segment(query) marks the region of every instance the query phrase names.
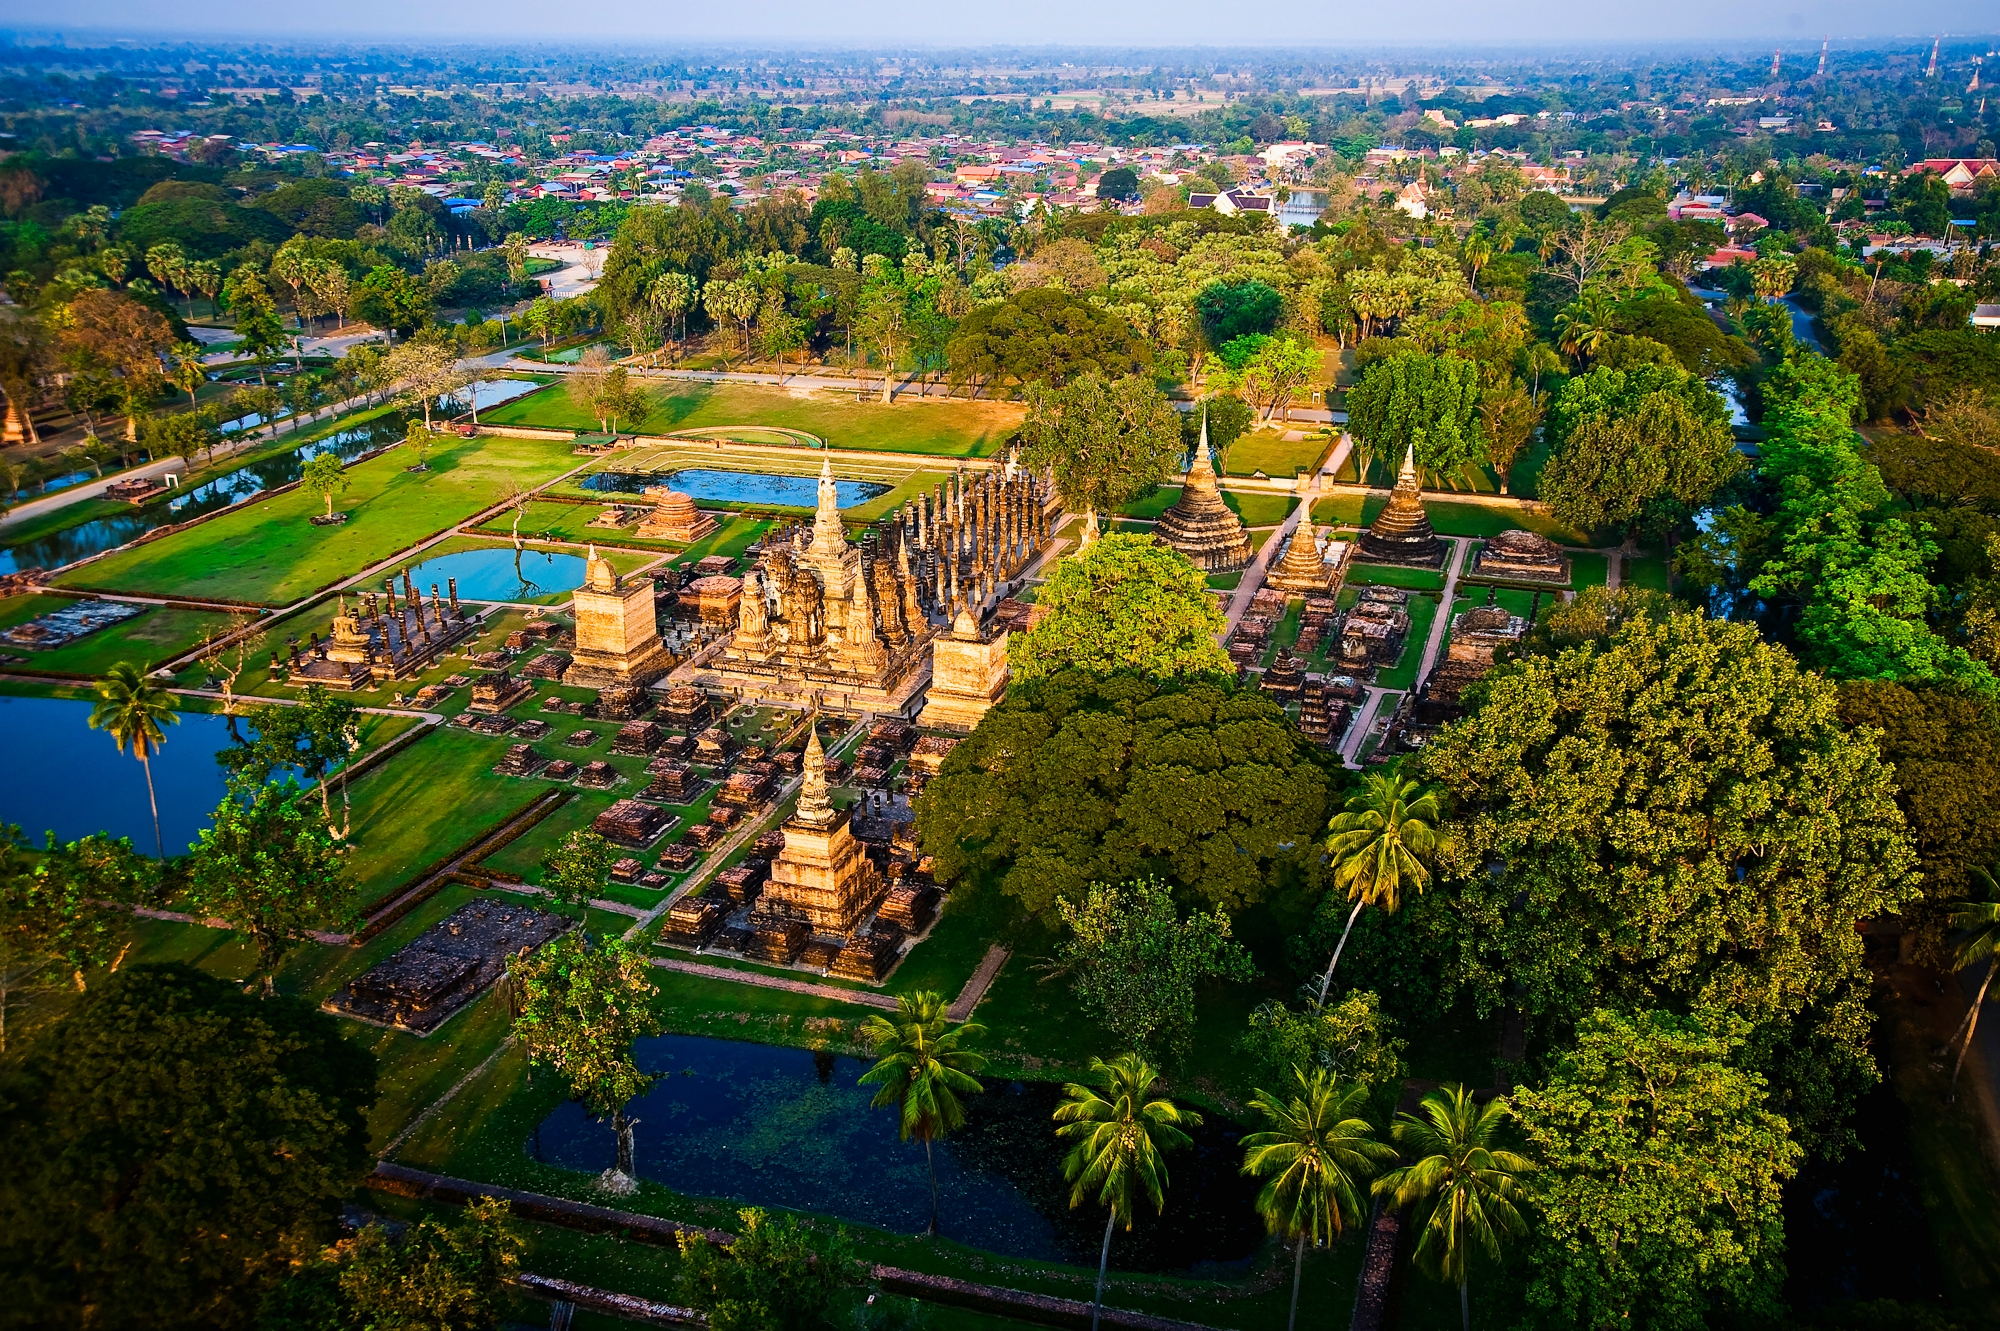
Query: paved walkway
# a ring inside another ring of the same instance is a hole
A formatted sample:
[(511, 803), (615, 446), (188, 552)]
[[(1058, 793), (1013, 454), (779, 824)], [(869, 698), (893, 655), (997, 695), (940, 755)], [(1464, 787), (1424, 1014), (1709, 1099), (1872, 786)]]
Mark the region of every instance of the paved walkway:
[(1433, 618), (1426, 644), (1413, 683), (1413, 688), (1420, 688), (1428, 678), (1444, 645), (1448, 631), (1457, 583), (1472, 543), (1470, 538), (1456, 537), (1442, 537), (1453, 545), (1453, 552), (1447, 564), (1445, 584), (1439, 609)]
[(760, 972), (721, 967), (670, 957), (655, 956), (651, 960), (654, 967), (708, 979), (732, 982), (889, 1011), (897, 1011), (897, 999), (888, 995), (866, 990), (852, 990), (764, 974)]

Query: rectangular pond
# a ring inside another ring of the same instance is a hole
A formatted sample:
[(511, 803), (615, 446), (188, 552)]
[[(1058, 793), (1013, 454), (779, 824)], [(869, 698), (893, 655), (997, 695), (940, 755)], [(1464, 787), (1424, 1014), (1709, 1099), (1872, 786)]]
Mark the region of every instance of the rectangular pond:
[[(434, 584), (442, 592), (449, 588), (449, 579), (456, 579), (460, 598), (477, 601), (526, 601), (544, 595), (572, 591), (583, 584), (586, 571), (585, 557), (564, 552), (508, 548), (496, 546), (439, 556), (408, 568), (410, 580), (427, 596)], [(400, 586), (401, 572), (396, 575)]]
[[(689, 468), (671, 472), (602, 471), (585, 476), (575, 482), (582, 488), (599, 492), (640, 495), (647, 487), (665, 485), (690, 496), (696, 501), (748, 507), (784, 507), (812, 509), (817, 505), (818, 477), (760, 473), (708, 468)], [(835, 481), (837, 503), (843, 510), (888, 493), (894, 486), (871, 481)]]
[(179, 523), (238, 504), (273, 488), (297, 481), (307, 460), (328, 452), (348, 461), (405, 437), (404, 417), (399, 414), (379, 418), (311, 442), (289, 452), (259, 461), (129, 512), (121, 512), (0, 550), (0, 575), (32, 568), (53, 570), (128, 543), (161, 526)]
[[(857, 1084), (869, 1063), (843, 1055), (692, 1036), (665, 1036), (637, 1042), (640, 1067), (662, 1077), (650, 1094), (633, 1104), (639, 1174), (685, 1194), (814, 1212), (909, 1235), (924, 1230), (930, 1211), (923, 1145), (899, 1140), (895, 1112), (869, 1108), (874, 1088)], [(987, 1080), (984, 1094), (966, 1096), (967, 1127), (935, 1146), (942, 1235), (1001, 1255), (1096, 1265), (1105, 1213), (1092, 1203), (1071, 1211), (1051, 1114), (1062, 1095), (1054, 1083)], [(1221, 1278), (1242, 1272), (1265, 1239), (1253, 1205), (1257, 1184), (1240, 1176), (1240, 1132), (1213, 1120), (1193, 1132), (1194, 1147), (1166, 1157), (1171, 1180), (1164, 1216), (1143, 1215), (1131, 1233), (1115, 1233), (1110, 1261), (1122, 1271), (1192, 1271)], [(596, 1175), (615, 1164), (615, 1143), (608, 1122), (593, 1121), (577, 1103), (565, 1103), (546, 1117), (525, 1146), (537, 1160)]]
[[(135, 848), (151, 855), (155, 844), (144, 773), (138, 760), (118, 751), (109, 735), (86, 725), (93, 704), (85, 700), (0, 696), (0, 823), (17, 824), (36, 845), (50, 829), (65, 841), (100, 831), (130, 838)], [(165, 742), (151, 762), (159, 804), (162, 839), (169, 855), (181, 854), (197, 837), (226, 791), (215, 754), (231, 744), (226, 719), (218, 715), (182, 712), (180, 724), (164, 727)]]

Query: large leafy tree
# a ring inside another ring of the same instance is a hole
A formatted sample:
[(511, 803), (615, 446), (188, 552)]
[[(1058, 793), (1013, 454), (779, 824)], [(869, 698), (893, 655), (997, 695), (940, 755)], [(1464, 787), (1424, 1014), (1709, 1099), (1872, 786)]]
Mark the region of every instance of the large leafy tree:
[(774, 1219), (761, 1209), (749, 1208), (738, 1213), (744, 1229), (724, 1247), (695, 1231), (682, 1229), (678, 1236), (681, 1259), (675, 1275), (676, 1299), (706, 1314), (713, 1331), (800, 1331), (827, 1324), (829, 1311), (843, 1291), (862, 1283), (866, 1271), (843, 1232), (824, 1234), (791, 1215)]
[(1470, 1259), (1475, 1247), (1497, 1260), (1501, 1241), (1527, 1232), (1520, 1208), (1527, 1197), (1520, 1178), (1534, 1170), (1533, 1162), (1501, 1146), (1501, 1128), (1509, 1112), (1506, 1100), (1497, 1097), (1480, 1106), (1466, 1087), (1441, 1088), (1424, 1096), (1417, 1114), (1399, 1113), (1391, 1134), (1407, 1163), (1377, 1178), (1373, 1191), (1392, 1198), (1400, 1206), (1411, 1206), (1418, 1237), (1414, 1259), (1419, 1268), (1459, 1289), (1463, 1326), (1469, 1331)]
[(1179, 553), (1144, 536), (1112, 533), (1058, 563), (1036, 596), (1045, 616), (1032, 630), (1009, 640), (1009, 663), (1014, 681), (1024, 683), (1072, 667), (1104, 674), (1129, 671), (1160, 679), (1232, 676), (1235, 668), (1218, 641), (1226, 623), (1202, 574)]
[(7, 1052), (7, 1016), (22, 994), (46, 984), (69, 983), (79, 992), (86, 990), (85, 971), (122, 959), (129, 942), (123, 942), (129, 907), (152, 900), (160, 876), (158, 864), (135, 853), (128, 840), (94, 835), (63, 844), (50, 832), (43, 853), (31, 857), (18, 827), (0, 824), (0, 1056)]
[(1915, 933), (1917, 957), (1933, 965), (1949, 960), (1950, 908), (1978, 884), (1978, 872), (2000, 860), (2000, 706), (1977, 693), (1952, 684), (1914, 685), (1882, 680), (1855, 680), (1840, 685), (1838, 708), (1843, 721), (1875, 731), (1882, 758), (1893, 767), (1897, 802), (1908, 822), (1922, 873), (1923, 900), (1905, 913), (1905, 929)]
[(1413, 448), (1417, 467), (1442, 475), (1455, 477), (1465, 466), (1485, 464), (1487, 453), (1478, 414), (1479, 371), (1473, 360), (1403, 351), (1368, 366), (1347, 396), (1350, 432), (1368, 453), (1397, 463)]
[(1110, 380), (1088, 371), (1058, 389), (1038, 383), (1029, 386), (1022, 461), (1033, 468), (1049, 468), (1066, 507), (1076, 512), (1114, 513), (1131, 500), (1149, 492), (1172, 473), (1183, 454), (1180, 417), (1150, 380), (1136, 374)]
[(1874, 743), (1839, 723), (1835, 686), (1800, 669), (1787, 652), (1762, 641), (1754, 627), (1676, 611), (1657, 619), (1637, 607), (1608, 637), (1501, 667), (1476, 690), (1476, 711), (1445, 729), (1425, 751), (1422, 767), (1452, 798), (1454, 843), (1439, 872), (1450, 888), (1447, 972), (1489, 1008), (1509, 999), (1557, 1030), (1604, 1006), (1674, 1006), (1693, 1012), (1736, 1012), (1752, 1023), (1748, 1060), (1786, 1090), (1785, 1112), (1816, 1133), (1834, 1129), (1852, 1092), (1875, 1075), (1866, 1044), (1868, 979), (1856, 925), (1915, 899), (1914, 851)]
[(1744, 583), (1764, 599), (1778, 628), (1793, 633), (1803, 659), (1839, 678), (1879, 678), (1918, 681), (1953, 679), (1988, 694), (2000, 693), (2000, 684), (1986, 666), (1935, 632), (1927, 620), (1938, 599), (1927, 569), (1935, 548), (1894, 509), (1893, 499), (1876, 468), (1861, 457), (1851, 423), (1860, 406), (1860, 384), (1830, 361), (1810, 352), (1797, 352), (1775, 368), (1764, 384), (1766, 438), (1761, 472), (1779, 493), (1767, 554)]
[(1080, 900), (1091, 882), (1124, 882), (1152, 873), (1202, 902), (1232, 910), (1271, 897), (1283, 882), (1318, 872), (1318, 834), (1324, 825), (1330, 780), (1319, 755), (1271, 700), (1214, 683), (1163, 683), (1139, 677), (1102, 678), (1067, 670), (1014, 690), (953, 753), (917, 805), (917, 826), (942, 882), (991, 877), (1030, 914), (1053, 924), (1058, 899)]
[(1725, 402), (1698, 379), (1674, 366), (1636, 365), (1624, 370), (1599, 368), (1569, 381), (1557, 396), (1550, 415), (1551, 454), (1539, 482), (1539, 495), (1556, 517), (1580, 529), (1667, 532), (1708, 500), (1745, 463), (1735, 449)]
[(135, 966), (92, 988), (77, 1011), (51, 1031), (0, 1097), (0, 1139), (8, 1142), (8, 1167), (0, 1172), (0, 1268), (8, 1272), (6, 1324), (42, 1327), (247, 1328), (263, 1293), (285, 1272), (291, 1256), (333, 1239), (340, 1207), (372, 1164), (364, 1115), (375, 1097), (375, 1059), (307, 1003), (289, 998), (259, 1000), (190, 967)]
[(1367, 1215), (1360, 1186), (1396, 1155), (1392, 1148), (1374, 1139), (1374, 1127), (1365, 1117), (1370, 1093), (1361, 1085), (1339, 1086), (1323, 1067), (1309, 1072), (1295, 1068), (1296, 1089), (1286, 1101), (1260, 1088), (1253, 1093), (1252, 1104), (1265, 1118), (1268, 1128), (1244, 1137), (1244, 1173), (1266, 1180), (1255, 1203), (1270, 1232), (1295, 1243), (1294, 1276), (1287, 1331), (1295, 1331), (1303, 1252), (1309, 1240), (1316, 1247), (1328, 1247)]
[(927, 1233), (937, 1233), (938, 1205), (933, 1142), (964, 1125), (966, 1117), (960, 1095), (984, 1091), (975, 1074), (985, 1067), (985, 1057), (961, 1046), (985, 1032), (983, 1027), (969, 1023), (947, 1031), (945, 1001), (934, 992), (899, 995), (896, 1020), (872, 1014), (861, 1027), (878, 1060), (862, 1077), (859, 1083), (878, 1087), (870, 1107), (897, 1109), (902, 1140), (918, 1139), (924, 1146), (931, 1193), (931, 1215)]
[(1176, 1059), (1185, 1056), (1193, 1036), (1196, 991), (1219, 980), (1246, 982), (1257, 974), (1246, 949), (1232, 939), (1229, 917), (1219, 908), (1182, 917), (1170, 887), (1154, 878), (1121, 885), (1092, 884), (1081, 902), (1058, 901), (1058, 909), (1068, 930), (1057, 950), (1057, 965), (1070, 976), (1079, 999), (1116, 1039), (1152, 1057)]
[(1057, 1137), (1070, 1145), (1062, 1166), (1071, 1186), (1070, 1205), (1073, 1209), (1090, 1200), (1106, 1208), (1107, 1216), (1092, 1314), (1092, 1331), (1098, 1326), (1112, 1232), (1121, 1220), (1129, 1232), (1142, 1205), (1161, 1212), (1170, 1179), (1164, 1155), (1192, 1144), (1184, 1128), (1201, 1125), (1201, 1116), (1157, 1094), (1157, 1072), (1138, 1053), (1125, 1053), (1109, 1061), (1093, 1058), (1085, 1078), (1064, 1088), (1065, 1100), (1056, 1108)]
[(1121, 316), (1054, 288), (1030, 288), (997, 303), (980, 307), (964, 319), (950, 344), (949, 358), (956, 379), (974, 378), (1023, 385), (1038, 381), (1060, 386), (1080, 374), (1092, 371), (1111, 379), (1147, 370), (1151, 362), (1150, 350)]
[[(345, 773), (357, 742), (360, 712), (353, 703), (316, 684), (308, 687), (298, 705), (264, 704), (246, 710), (237, 744), (216, 754), (230, 784), (247, 798), (279, 776), (295, 770), (317, 786), (327, 828), (336, 839), (345, 837), (351, 828)], [(331, 783), (334, 771), (339, 771), (345, 817), (337, 822), (331, 814)]]
[(591, 940), (575, 929), (525, 957), (509, 958), (508, 973), (519, 994), (515, 1031), (534, 1064), (554, 1069), (593, 1117), (610, 1118), (616, 1138), (618, 1173), (634, 1178), (633, 1120), (628, 1113), (631, 1101), (649, 1090), (656, 1078), (637, 1067), (633, 1041), (658, 1034), (662, 1026), (650, 1003), (655, 992), (644, 953), (621, 939)]
[(614, 855), (610, 843), (601, 835), (588, 827), (572, 830), (542, 857), (540, 884), (556, 908), (579, 919), (583, 917), (590, 902), (602, 892)]
[(276, 969), (283, 957), (318, 930), (335, 927), (346, 918), (349, 895), (340, 851), (324, 821), (307, 807), (305, 794), (294, 780), (263, 786), (247, 799), (233, 793), (224, 798), (193, 848), (186, 901), (199, 915), (220, 917), (253, 941), (266, 994), (274, 990)]
[(1802, 1155), (1781, 1115), (1770, 1111), (1762, 1078), (1736, 1065), (1742, 1036), (1727, 1020), (1711, 1025), (1669, 1013), (1597, 1011), (1584, 1020), (1573, 1045), (1544, 1085), (1517, 1093), (1514, 1110), (1542, 1167), (1531, 1182), (1540, 1213), (1528, 1297), (1532, 1323), (1551, 1327), (1628, 1326), (1647, 1331), (1683, 1331), (1774, 1318), (1781, 1310), (1782, 1190)]

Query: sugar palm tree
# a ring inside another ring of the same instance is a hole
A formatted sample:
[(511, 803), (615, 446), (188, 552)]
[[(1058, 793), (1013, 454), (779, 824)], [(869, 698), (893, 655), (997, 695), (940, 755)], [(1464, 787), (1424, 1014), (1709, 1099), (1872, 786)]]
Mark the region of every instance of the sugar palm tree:
[(1442, 811), (1438, 793), (1388, 771), (1365, 775), (1362, 789), (1347, 799), (1343, 811), (1331, 821), (1327, 847), (1333, 858), (1334, 884), (1355, 904), (1319, 987), (1318, 1003), (1323, 1006), (1333, 972), (1362, 908), (1373, 903), (1392, 915), (1399, 907), (1406, 883), (1422, 892), (1432, 877), (1427, 864), (1446, 846), (1447, 836), (1440, 830)]
[(1092, 1331), (1097, 1330), (1112, 1230), (1121, 1219), (1129, 1233), (1142, 1199), (1162, 1211), (1169, 1179), (1163, 1153), (1192, 1143), (1182, 1127), (1200, 1125), (1200, 1114), (1179, 1108), (1170, 1098), (1153, 1096), (1158, 1073), (1137, 1053), (1125, 1053), (1107, 1062), (1094, 1057), (1084, 1082), (1065, 1085), (1065, 1100), (1055, 1111), (1058, 1138), (1072, 1144), (1064, 1163), (1065, 1177), (1072, 1182), (1071, 1208), (1093, 1198), (1108, 1209), (1093, 1307)]
[(1984, 960), (1986, 972), (1975, 997), (1952, 1040), (1963, 1039), (1954, 1064), (1948, 1100), (1955, 1100), (1956, 1082), (1975, 1033), (1978, 1015), (2000, 964), (2000, 886), (1986, 869), (1975, 867), (1974, 872), (1984, 888), (1983, 899), (1961, 903), (1953, 911), (1952, 922), (1955, 927), (1966, 932), (1953, 956), (1952, 969), (1960, 972)]
[(1374, 1126), (1362, 1117), (1369, 1096), (1362, 1086), (1339, 1087), (1325, 1068), (1315, 1068), (1310, 1075), (1296, 1067), (1297, 1091), (1285, 1102), (1263, 1089), (1255, 1090), (1251, 1104), (1270, 1122), (1269, 1130), (1245, 1136), (1243, 1173), (1267, 1179), (1255, 1203), (1270, 1232), (1295, 1242), (1294, 1277), (1288, 1331), (1295, 1330), (1303, 1251), (1309, 1239), (1315, 1247), (1331, 1245), (1365, 1210), (1357, 1185), (1377, 1172), (1379, 1166), (1396, 1158), (1393, 1148), (1373, 1139)]
[(96, 685), (97, 703), (87, 721), (90, 727), (108, 732), (121, 753), (129, 751), (140, 761), (145, 773), (156, 836), (156, 849), (163, 860), (164, 853), (156, 795), (149, 760), (164, 742), (162, 723), (178, 724), (179, 718), (167, 689), (147, 676), (140, 667), (127, 661), (115, 664)]
[(898, 1014), (894, 1022), (876, 1014), (863, 1024), (863, 1034), (870, 1040), (878, 1061), (859, 1081), (878, 1086), (871, 1107), (899, 1109), (901, 1139), (919, 1139), (924, 1145), (932, 1202), (928, 1234), (937, 1234), (938, 1198), (932, 1142), (963, 1126), (966, 1116), (959, 1095), (983, 1090), (975, 1074), (986, 1065), (983, 1055), (961, 1048), (962, 1042), (984, 1034), (984, 1027), (969, 1023), (947, 1031), (944, 999), (934, 992), (898, 996)]
[(1497, 1097), (1480, 1107), (1463, 1086), (1435, 1090), (1422, 1099), (1419, 1116), (1400, 1114), (1392, 1132), (1403, 1156), (1413, 1162), (1382, 1175), (1373, 1185), (1375, 1193), (1391, 1197), (1398, 1206), (1415, 1204), (1419, 1237), (1414, 1257), (1418, 1267), (1460, 1288), (1462, 1325), (1469, 1331), (1469, 1259), (1475, 1244), (1497, 1260), (1501, 1238), (1522, 1235), (1527, 1227), (1520, 1210), (1526, 1192), (1518, 1176), (1533, 1171), (1532, 1161), (1495, 1145), (1500, 1127), (1510, 1111), (1505, 1101)]

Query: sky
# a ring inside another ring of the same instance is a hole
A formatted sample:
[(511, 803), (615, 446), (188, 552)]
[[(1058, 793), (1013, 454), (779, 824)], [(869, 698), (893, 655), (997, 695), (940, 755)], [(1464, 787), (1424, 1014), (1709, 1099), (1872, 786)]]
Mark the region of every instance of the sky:
[(1602, 0), (1421, 0), (1393, 5), (1374, 0), (1264, 0), (1244, 8), (1214, 0), (1017, 0), (1004, 4), (940, 4), (933, 0), (746, 0), (701, 4), (680, 0), (596, 0), (568, 7), (543, 0), (346, 0), (330, 5), (288, 0), (207, 0), (166, 9), (156, 0), (69, 0), (57, 8), (35, 0), (0, 0), (0, 27), (42, 31), (116, 30), (151, 36), (339, 37), (362, 41), (442, 37), (472, 44), (496, 41), (600, 42), (609, 39), (643, 47), (675, 42), (828, 43), (877, 49), (914, 45), (1129, 46), (1219, 45), (1268, 47), (1413, 46), (1434, 49), (1487, 45), (1568, 47), (1604, 43), (1693, 47), (1788, 41), (1816, 49), (1823, 35), (1850, 42), (1995, 32), (2000, 22), (1994, 0), (1779, 0), (1762, 4), (1731, 0), (1678, 0), (1670, 4), (1606, 3)]

